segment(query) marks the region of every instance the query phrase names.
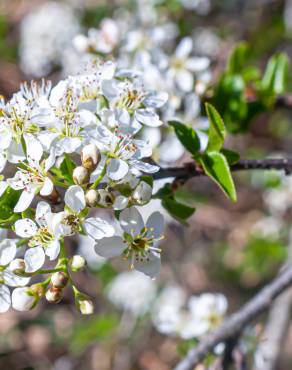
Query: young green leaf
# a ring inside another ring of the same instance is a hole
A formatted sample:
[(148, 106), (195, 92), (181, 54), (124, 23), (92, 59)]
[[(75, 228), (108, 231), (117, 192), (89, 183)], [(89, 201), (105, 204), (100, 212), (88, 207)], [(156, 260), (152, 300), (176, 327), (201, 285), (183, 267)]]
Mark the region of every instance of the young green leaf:
[(235, 202), (237, 198), (236, 196), (236, 192), (234, 184), (228, 163), (225, 157), (222, 153), (217, 152), (208, 152), (200, 156), (199, 160), (205, 172), (223, 191), (231, 200)]
[(199, 152), (200, 148), (200, 141), (198, 136), (195, 130), (192, 128), (180, 122), (176, 121), (168, 121), (169, 125), (173, 127), (176, 135), (182, 144), (186, 149), (188, 151), (193, 155), (195, 155)]
[(221, 151), (221, 152), (225, 157), (226, 158), (229, 165), (232, 165), (238, 162), (240, 158), (240, 156), (237, 152), (227, 149), (223, 148)]
[(230, 73), (234, 74), (241, 73), (245, 63), (246, 63), (248, 57), (249, 47), (247, 43), (245, 42), (240, 42), (234, 49), (231, 54), (229, 58), (227, 70)]
[(0, 198), (0, 222), (1, 224), (14, 221), (21, 217), (21, 214), (15, 213), (14, 212), (14, 208), (18, 201), (21, 194), (21, 191), (12, 189), (11, 187), (8, 187), (5, 191)]
[(206, 151), (219, 151), (222, 147), (223, 146), (226, 133), (225, 126), (223, 121), (220, 115), (216, 109), (210, 104), (206, 102), (205, 106), (210, 125), (209, 132), (209, 138), (208, 145)]
[(187, 203), (180, 198), (179, 193), (177, 197), (176, 196), (177, 191), (173, 191), (171, 188), (171, 184), (167, 183), (155, 194), (152, 198), (161, 199), (162, 205), (168, 212), (171, 216), (179, 221), (183, 224), (187, 224), (186, 220), (195, 212), (195, 208), (191, 206), (194, 204), (189, 200), (188, 204), (184, 204)]
[(171, 216), (179, 221), (183, 224), (186, 224), (186, 220), (191, 216), (192, 216), (195, 211), (195, 208), (187, 206), (177, 202), (176, 200), (170, 197), (167, 197), (162, 200), (162, 206), (168, 211)]
[(267, 94), (271, 96), (274, 95), (281, 94), (285, 92), (288, 74), (289, 62), (288, 58), (285, 54), (281, 53), (271, 57), (267, 65), (267, 67), (262, 80), (262, 90)]

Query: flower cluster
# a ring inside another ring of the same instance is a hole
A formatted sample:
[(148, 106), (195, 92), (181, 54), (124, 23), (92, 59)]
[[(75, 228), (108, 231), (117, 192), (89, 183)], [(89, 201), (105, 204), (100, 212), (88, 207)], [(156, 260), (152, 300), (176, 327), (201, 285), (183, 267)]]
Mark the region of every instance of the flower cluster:
[[(218, 53), (220, 40), (212, 30), (205, 28), (196, 30), (191, 34), (179, 39), (179, 30), (176, 24), (166, 19), (163, 13), (156, 2), (138, 0), (133, 2), (133, 7), (130, 14), (123, 6), (114, 12), (113, 18), (103, 18), (99, 24), (98, 28), (91, 28), (84, 34), (78, 34), (78, 28), (73, 20), (73, 14), (68, 13), (66, 18), (62, 16), (62, 8), (56, 15), (58, 4), (52, 3), (54, 12), (47, 11), (46, 7), (35, 14), (28, 16), (24, 23), (22, 39), (21, 56), (24, 72), (29, 73), (40, 70), (47, 74), (50, 66), (61, 65), (63, 75), (75, 74), (83, 63), (99, 58), (103, 60), (115, 58), (119, 67), (128, 72), (133, 69), (139, 71), (144, 85), (149, 90), (162, 90), (168, 92), (169, 100), (161, 107), (162, 120), (178, 119), (191, 125), (195, 128), (201, 141), (202, 150), (206, 147), (208, 122), (201, 114), (201, 98), (207, 91), (212, 78), (211, 61)], [(154, 159), (160, 163), (168, 163), (176, 161), (181, 158), (185, 151), (183, 147), (172, 131), (164, 127), (146, 127), (140, 134), (149, 141), (154, 151)], [(210, 9), (211, 1), (189, 1), (181, 0), (181, 6), (189, 10), (194, 10), (199, 14), (206, 14)], [(41, 39), (33, 29), (43, 23)], [(43, 45), (47, 43), (51, 46), (44, 51)], [(35, 66), (39, 63), (45, 64), (45, 69), (40, 66)], [(33, 57), (36, 53), (40, 54), (41, 58)], [(52, 12), (55, 16), (49, 21)], [(56, 21), (63, 17), (64, 21)], [(66, 23), (66, 31), (62, 25)], [(43, 72), (37, 72), (37, 77)], [(43, 39), (49, 40), (44, 44)], [(71, 34), (70, 42), (67, 41)], [(43, 20), (44, 14), (47, 19)]]
[(172, 286), (172, 285), (165, 288), (160, 295), (154, 307), (152, 316), (154, 325), (158, 331), (164, 334), (172, 336), (178, 336), (181, 338), (186, 340), (194, 338), (198, 338), (217, 327), (221, 323), (225, 316), (227, 310), (228, 304), (226, 297), (221, 294), (204, 293), (198, 296), (191, 296), (186, 305), (186, 296), (184, 291), (178, 286)]
[[(1, 213), (0, 227), (11, 230), (1, 238), (0, 249), (1, 288), (0, 301), (0, 311), (6, 311), (10, 305), (19, 310), (32, 309), (43, 296), (50, 302), (58, 303), (62, 298), (63, 290), (67, 284), (72, 286), (77, 307), (84, 314), (92, 313), (94, 307), (89, 297), (78, 290), (72, 279), (71, 273), (83, 269), (85, 264), (84, 258), (76, 254), (72, 258), (67, 257), (65, 244), (70, 237), (80, 235), (91, 239), (97, 254), (107, 258), (119, 256), (129, 261), (129, 266), (153, 278), (159, 274), (161, 250), (157, 244), (163, 237), (163, 216), (158, 212), (153, 212), (145, 223), (138, 208), (148, 203), (152, 196), (152, 174), (159, 170), (158, 166), (143, 160), (153, 154), (150, 144), (137, 136), (144, 126), (157, 127), (163, 124), (157, 111), (167, 102), (167, 93), (146, 90), (138, 74), (132, 71), (118, 70), (113, 62), (91, 63), (82, 73), (61, 81), (53, 88), (49, 82), (25, 84), (7, 103), (1, 102), (0, 123), (0, 166), (3, 173), (11, 174), (14, 170), (14, 176), (1, 176), (0, 188), (1, 192), (0, 203), (9, 208), (11, 214)], [(121, 227), (117, 228), (105, 219), (97, 216), (97, 209), (106, 210), (115, 217)], [(43, 274), (47, 276), (46, 280), (27, 286), (31, 278)], [(9, 287), (16, 287), (11, 296)]]
[[(205, 92), (211, 79), (210, 64), (210, 58), (206, 55), (195, 55), (194, 39), (190, 36), (183, 37), (177, 44), (178, 29), (174, 23), (158, 22), (155, 8), (151, 8), (153, 13), (153, 19), (146, 18), (139, 11), (139, 6), (136, 15), (125, 22), (124, 18), (103, 19), (98, 29), (89, 29), (87, 35), (79, 34), (72, 40), (77, 54), (71, 55), (78, 67), (84, 60), (90, 60), (96, 58), (107, 58), (114, 54), (119, 66), (124, 69), (133, 69), (142, 71), (141, 77), (145, 86), (151, 90), (166, 90), (169, 96), (168, 102), (162, 108), (163, 120), (180, 119), (193, 125), (198, 131), (202, 148), (206, 145), (207, 137), (204, 132), (208, 127), (208, 123), (200, 114), (200, 98)], [(160, 144), (160, 150), (156, 153), (157, 160), (164, 162), (170, 162), (178, 160), (185, 151), (173, 133), (157, 128), (148, 128), (143, 131), (144, 136), (150, 139), (154, 147)]]

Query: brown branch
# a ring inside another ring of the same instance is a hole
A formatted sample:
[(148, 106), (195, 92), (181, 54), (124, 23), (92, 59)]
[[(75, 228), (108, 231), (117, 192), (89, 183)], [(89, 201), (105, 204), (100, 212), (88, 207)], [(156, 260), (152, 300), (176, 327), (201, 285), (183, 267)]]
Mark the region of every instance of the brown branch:
[(287, 93), (289, 94), (278, 96), (276, 99), (275, 103), (275, 107), (278, 108), (292, 109), (292, 95), (291, 93)]
[[(286, 174), (290, 174), (292, 171), (292, 158), (282, 158), (280, 159), (274, 159), (252, 160), (240, 160), (235, 164), (231, 166), (231, 171), (254, 170), (284, 170)], [(184, 179), (188, 179), (193, 177), (206, 176), (202, 168), (196, 166), (194, 162), (192, 163), (188, 163), (182, 167), (174, 167), (162, 168), (156, 173), (153, 176), (154, 180), (167, 178)]]
[(265, 287), (253, 298), (247, 303), (237, 312), (232, 315), (227, 319), (224, 322), (219, 328), (212, 333), (204, 337), (198, 345), (198, 346), (190, 350), (185, 358), (176, 366), (174, 370), (191, 370), (204, 359), (207, 354), (218, 344), (222, 342), (225, 342), (230, 338), (240, 335), (244, 328), (248, 324), (261, 313), (269, 307), (275, 298), (281, 294), (284, 290), (292, 285), (292, 267), (290, 264), (289, 267), (275, 278), (272, 282)]

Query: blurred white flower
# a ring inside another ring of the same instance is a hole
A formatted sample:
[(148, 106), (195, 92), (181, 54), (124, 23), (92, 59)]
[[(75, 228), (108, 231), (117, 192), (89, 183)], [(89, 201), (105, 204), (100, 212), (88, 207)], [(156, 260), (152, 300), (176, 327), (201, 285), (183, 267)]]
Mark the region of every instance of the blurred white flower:
[(79, 29), (79, 23), (73, 12), (71, 7), (61, 2), (55, 2), (51, 1), (45, 3), (35, 10), (24, 17), (21, 23), (20, 30), (20, 51), (21, 67), (26, 74), (38, 77), (47, 75), (56, 64), (60, 63), (64, 49), (70, 44), (72, 39)]
[(222, 321), (227, 310), (227, 301), (224, 295), (218, 294), (205, 293), (198, 296), (191, 296), (186, 306), (186, 293), (179, 287), (173, 286), (175, 287), (167, 287), (162, 293), (155, 303), (152, 315), (153, 324), (160, 333), (172, 336), (178, 336), (185, 339), (197, 338), (216, 328)]
[(109, 299), (113, 304), (122, 309), (126, 311), (129, 311), (136, 316), (139, 316), (144, 314), (149, 310), (154, 299), (156, 294), (156, 286), (154, 281), (144, 275), (140, 273), (135, 271), (129, 272), (124, 272), (116, 276), (110, 284), (108, 288), (107, 295)]

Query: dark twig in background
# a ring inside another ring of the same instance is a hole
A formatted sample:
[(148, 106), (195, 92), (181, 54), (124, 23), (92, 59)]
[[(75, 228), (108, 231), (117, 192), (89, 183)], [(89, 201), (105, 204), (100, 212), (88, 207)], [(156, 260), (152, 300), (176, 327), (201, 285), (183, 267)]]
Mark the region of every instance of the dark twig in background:
[[(240, 160), (235, 164), (231, 166), (231, 171), (254, 170), (273, 170), (271, 169), (280, 170), (284, 170), (286, 174), (290, 174), (292, 171), (292, 158), (282, 158), (278, 159), (274, 158), (275, 159), (249, 160)], [(206, 176), (202, 169), (194, 164), (196, 163), (188, 163), (183, 167), (177, 167), (161, 168), (158, 172), (153, 175), (154, 179), (174, 178), (178, 179), (179, 178), (185, 179), (202, 176)]]
[(204, 359), (207, 354), (219, 343), (226, 342), (229, 338), (233, 338), (240, 334), (247, 324), (248, 324), (261, 313), (269, 307), (275, 298), (281, 294), (284, 290), (292, 285), (292, 266), (290, 265), (269, 284), (265, 287), (254, 297), (237, 312), (232, 315), (216, 330), (202, 339), (198, 346), (190, 350), (186, 356), (175, 368), (175, 370), (191, 370)]

